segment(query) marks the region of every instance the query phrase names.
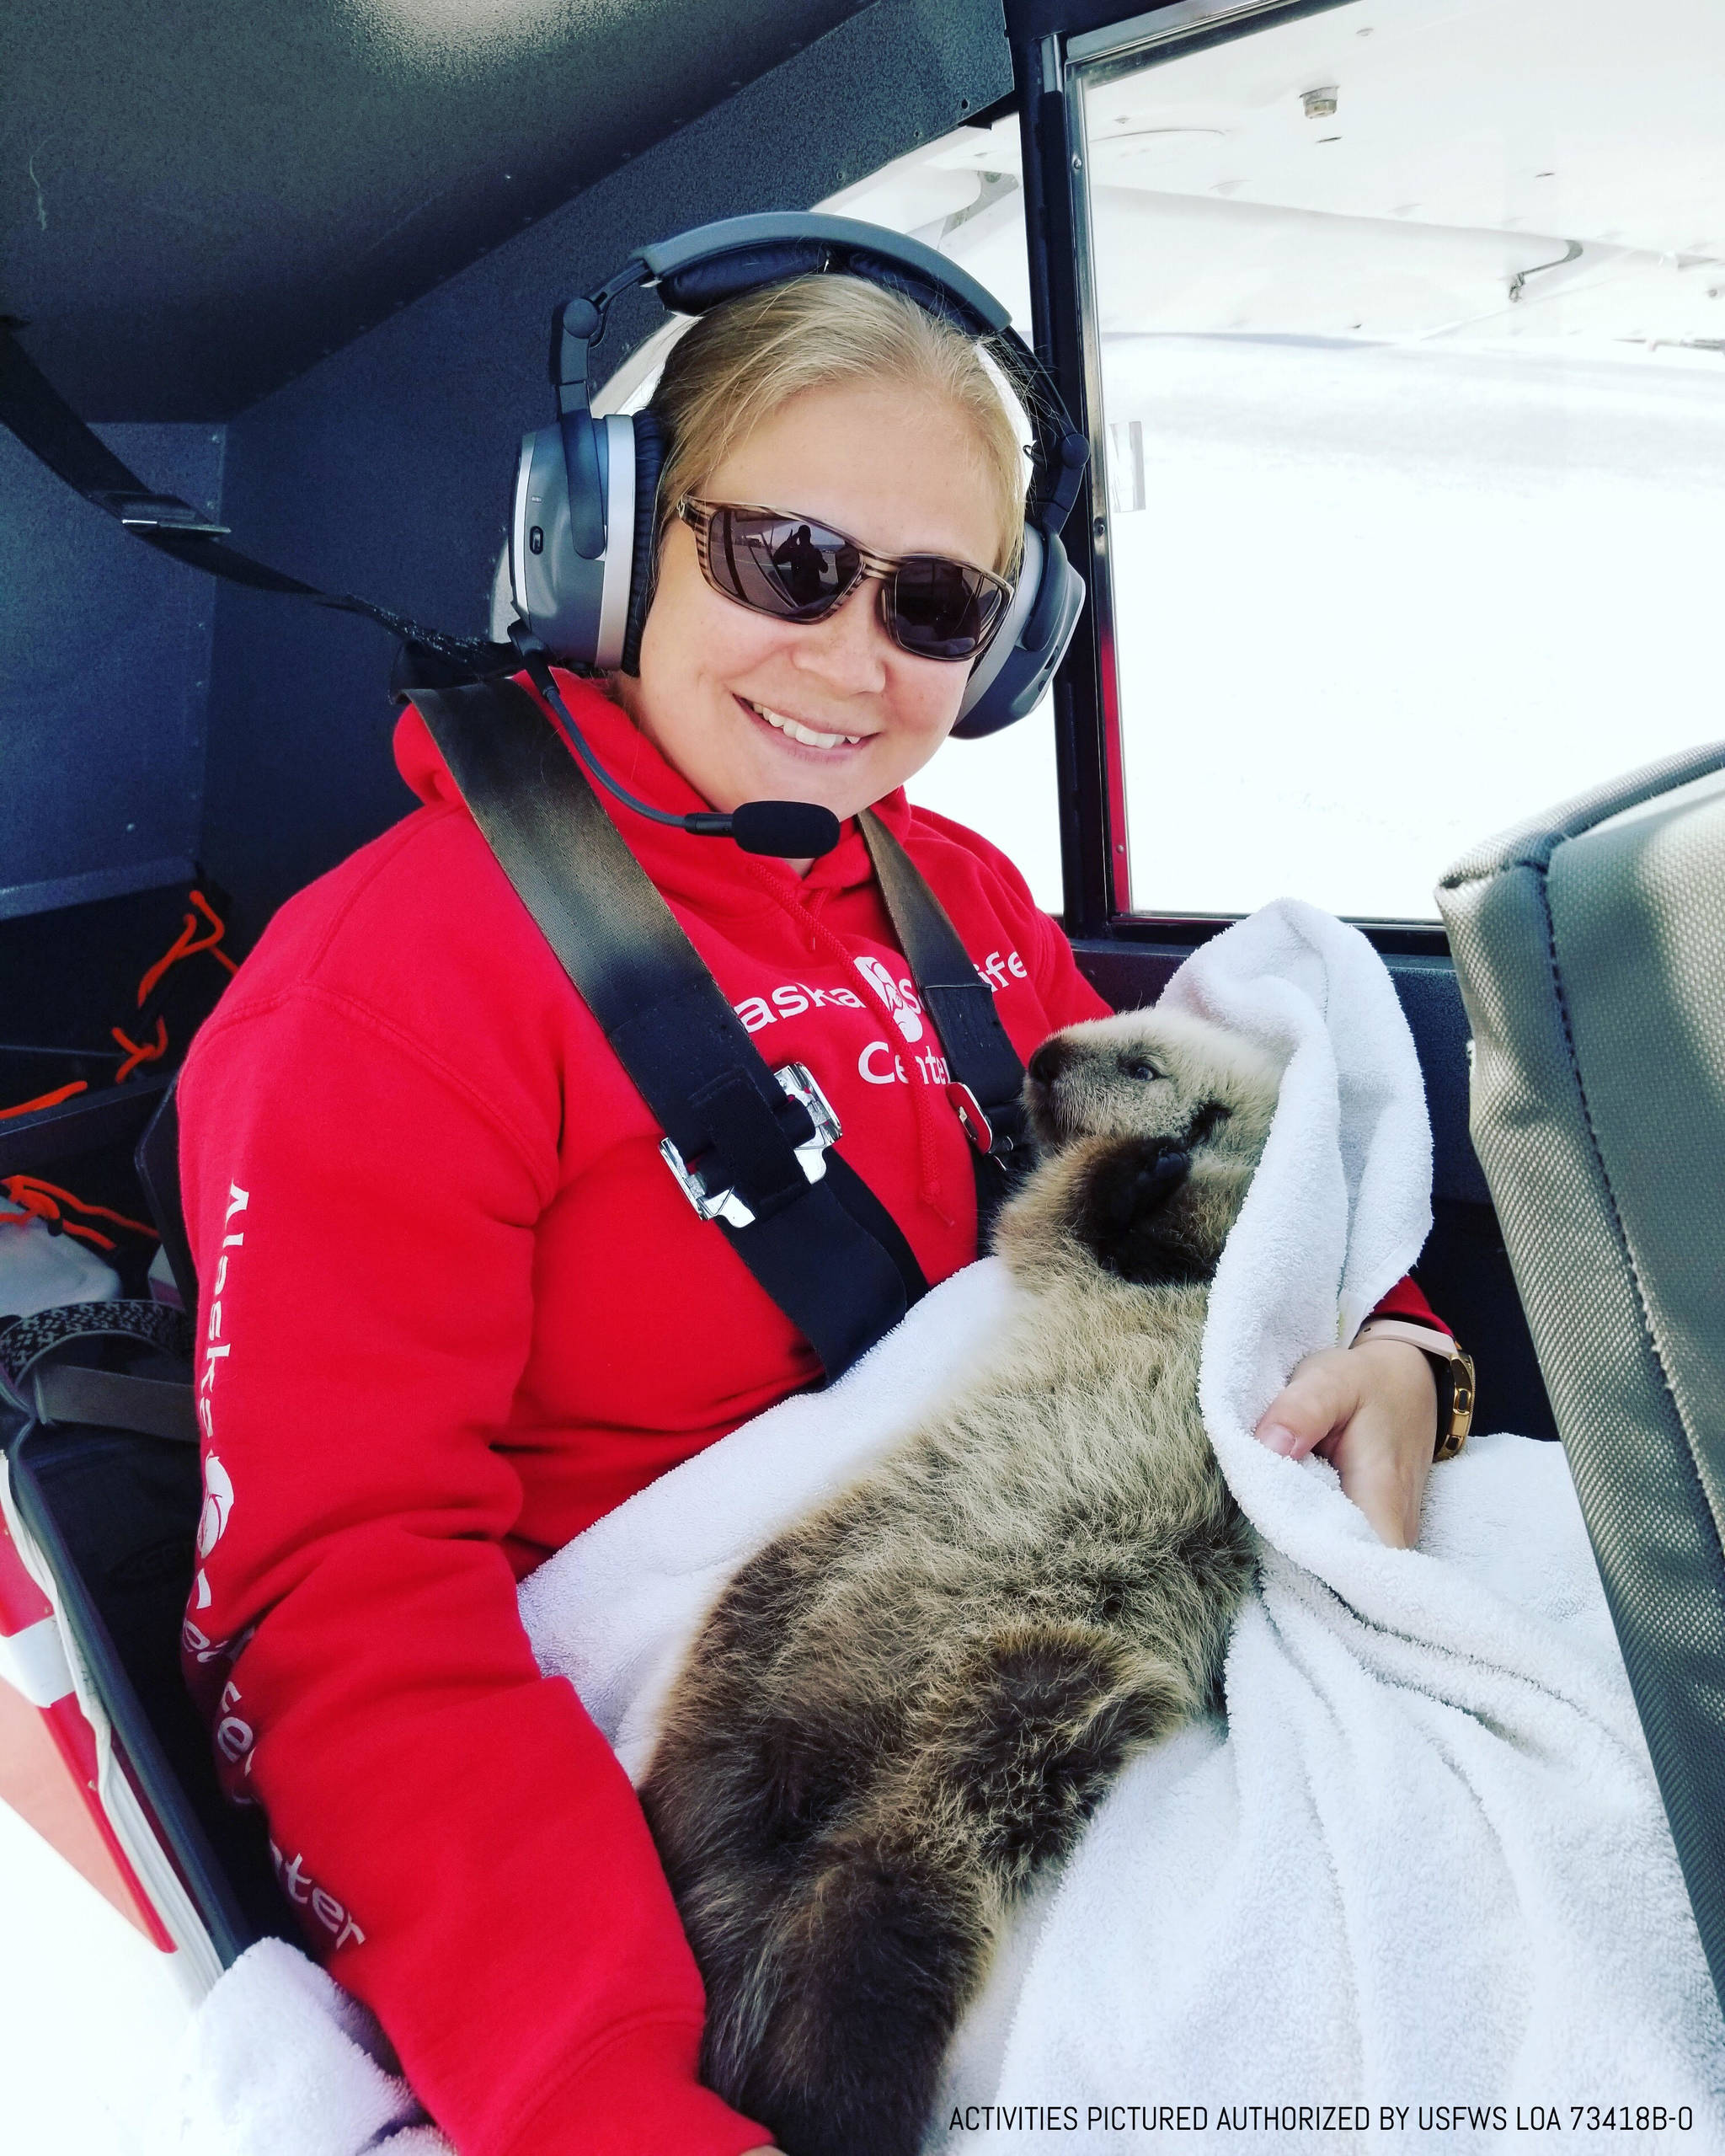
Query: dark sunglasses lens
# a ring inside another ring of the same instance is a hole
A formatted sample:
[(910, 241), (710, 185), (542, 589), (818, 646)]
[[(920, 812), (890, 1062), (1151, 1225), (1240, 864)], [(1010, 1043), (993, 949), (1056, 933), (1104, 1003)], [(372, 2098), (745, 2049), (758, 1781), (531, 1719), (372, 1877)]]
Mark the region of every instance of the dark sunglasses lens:
[(900, 647), (919, 656), (957, 661), (972, 656), (986, 639), (1005, 602), (1006, 593), (972, 568), (940, 557), (910, 557), (901, 563), (893, 579), (890, 606), (893, 633)]
[(806, 520), (752, 514), (733, 508), (719, 508), (712, 515), (708, 548), (709, 575), (722, 591), (753, 609), (789, 620), (814, 620), (828, 612), (854, 586), (861, 566), (855, 547), (841, 535)]

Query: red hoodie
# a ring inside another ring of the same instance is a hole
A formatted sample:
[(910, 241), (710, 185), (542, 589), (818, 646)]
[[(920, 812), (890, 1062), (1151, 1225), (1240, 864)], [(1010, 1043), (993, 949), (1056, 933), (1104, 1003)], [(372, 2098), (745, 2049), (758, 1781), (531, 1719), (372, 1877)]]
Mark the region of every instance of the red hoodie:
[[(284, 906), (195, 1043), (179, 1087), (184, 1205), (202, 1291), (199, 1396), (208, 1493), (184, 1654), (229, 1795), (266, 1807), (279, 1878), (330, 1971), (377, 2013), (416, 2091), (463, 2156), (736, 2156), (768, 2137), (696, 2082), (702, 1991), (632, 1789), (568, 1683), (538, 1673), (516, 1613), (515, 1583), (549, 1554), (659, 1474), (820, 1374), (811, 1351), (666, 1172), (654, 1124), (467, 816), (416, 711), (398, 725), (397, 763), (425, 805)], [(623, 814), (622, 831), (772, 1065), (808, 1063), (841, 1120), (844, 1153), (898, 1220), (932, 1284), (975, 1255), (975, 1198), (967, 1142), (944, 1092), (937, 1041), (895, 945), (855, 822), (809, 875)], [(877, 806), (953, 916), (1022, 1057), (1056, 1027), (1105, 1013), (1059, 931), (993, 846), (896, 794)], [(706, 806), (594, 687), (560, 683), (608, 768), (653, 804), (681, 812)], [(1417, 1315), (1424, 1303), (1407, 1282), (1388, 1300)]]

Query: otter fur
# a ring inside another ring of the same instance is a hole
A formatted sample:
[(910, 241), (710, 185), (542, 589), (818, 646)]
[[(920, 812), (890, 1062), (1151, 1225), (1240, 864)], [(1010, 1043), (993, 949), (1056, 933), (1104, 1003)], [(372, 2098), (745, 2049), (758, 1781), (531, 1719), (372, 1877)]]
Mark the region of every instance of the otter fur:
[(983, 1979), (1003, 1918), (1039, 1870), (1065, 1856), (1124, 1760), (1215, 1702), (1228, 1629), (1254, 1565), (1253, 1538), (1221, 1479), (1197, 1409), (1199, 1352), (1210, 1278), (1268, 1135), (1280, 1073), (1252, 1046), (1188, 1014), (1149, 1011), (1079, 1025), (1051, 1037), (1032, 1058), (1026, 1089), (1039, 1164), (1001, 1216), (994, 1243), (1021, 1292), (991, 1364), (855, 1485), (766, 1547), (729, 1582), (681, 1673), (641, 1795), (708, 1990), (703, 2078), (797, 2156), (913, 2156), (921, 2141), (948, 2039)]

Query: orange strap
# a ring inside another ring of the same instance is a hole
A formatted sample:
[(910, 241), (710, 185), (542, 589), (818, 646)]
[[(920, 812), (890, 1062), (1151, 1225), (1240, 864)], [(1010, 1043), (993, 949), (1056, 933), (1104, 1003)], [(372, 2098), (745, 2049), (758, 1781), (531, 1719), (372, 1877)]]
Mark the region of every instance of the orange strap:
[(153, 1240), (159, 1239), (153, 1228), (106, 1207), (88, 1203), (62, 1187), (22, 1173), (0, 1180), (0, 1190), (28, 1214), (58, 1222), (63, 1231), (111, 1251), (115, 1246), (112, 1239), (93, 1228), (66, 1217), (63, 1208), (67, 1206), (90, 1217), (104, 1219)]
[(200, 938), (197, 935), (198, 923), (195, 914), (185, 915), (180, 934), (166, 954), (144, 973), (137, 991), (137, 1006), (141, 1009), (153, 989), (174, 965), (197, 952), (208, 950), (232, 975), (238, 970), (236, 964), (218, 946), (226, 931), (224, 923), (199, 890), (192, 889), (189, 893), (190, 901), (209, 924), (210, 933)]
[(13, 1106), (0, 1109), (0, 1120), (27, 1114), (56, 1105), (88, 1088), (88, 1081), (78, 1080), (47, 1093)]
[[(185, 914), (181, 930), (168, 950), (144, 973), (139, 983), (136, 1001), (140, 1009), (168, 971), (184, 959), (206, 950), (232, 976), (238, 966), (219, 946), (226, 933), (226, 924), (201, 891), (193, 887), (187, 896), (195, 912)], [(120, 1026), (110, 1029), (112, 1036), (125, 1053), (113, 1083), (124, 1083), (142, 1064), (161, 1061), (168, 1053), (168, 1040), (164, 1021), (158, 1016), (154, 1041), (136, 1042)], [(0, 1110), (0, 1121), (29, 1114), (58, 1105), (88, 1089), (88, 1081), (78, 1080)], [(200, 915), (207, 932), (200, 935)]]
[(119, 1027), (110, 1028), (112, 1037), (129, 1053), (115, 1074), (115, 1083), (122, 1083), (142, 1062), (157, 1061), (165, 1055), (169, 1042), (164, 1021), (159, 1015), (157, 1021), (157, 1038), (154, 1043), (136, 1044)]

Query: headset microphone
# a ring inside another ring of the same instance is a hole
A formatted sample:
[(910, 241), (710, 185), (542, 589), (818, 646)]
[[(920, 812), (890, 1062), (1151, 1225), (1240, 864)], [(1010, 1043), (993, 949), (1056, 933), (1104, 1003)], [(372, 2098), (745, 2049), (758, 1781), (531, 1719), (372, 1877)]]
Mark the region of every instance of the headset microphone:
[(782, 800), (747, 801), (731, 812), (702, 811), (681, 815), (654, 808), (627, 790), (606, 772), (582, 733), (555, 684), (544, 644), (519, 621), (510, 627), (510, 635), (535, 687), (557, 714), (582, 762), (612, 795), (649, 820), (698, 835), (732, 838), (741, 849), (756, 854), (788, 859), (813, 859), (831, 851), (839, 843), (841, 825), (832, 811), (819, 805)]
[(745, 851), (768, 856), (793, 859), (812, 858), (828, 853), (838, 843), (841, 826), (833, 812), (818, 805), (793, 801), (766, 800), (743, 802), (729, 816), (713, 812), (692, 814), (680, 820), (685, 828), (701, 835), (729, 836)]

